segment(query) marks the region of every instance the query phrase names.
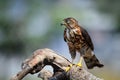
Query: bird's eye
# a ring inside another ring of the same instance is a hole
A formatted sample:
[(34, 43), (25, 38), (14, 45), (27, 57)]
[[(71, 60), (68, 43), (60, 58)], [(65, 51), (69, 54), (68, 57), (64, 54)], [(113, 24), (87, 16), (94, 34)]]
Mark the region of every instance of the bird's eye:
[(69, 24), (70, 22), (68, 19), (67, 23)]

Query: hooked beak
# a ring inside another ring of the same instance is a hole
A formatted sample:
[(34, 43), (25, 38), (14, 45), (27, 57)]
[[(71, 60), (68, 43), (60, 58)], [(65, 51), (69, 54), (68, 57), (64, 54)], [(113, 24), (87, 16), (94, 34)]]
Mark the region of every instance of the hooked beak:
[(62, 25), (60, 26), (66, 25), (66, 24), (63, 20), (60, 25)]

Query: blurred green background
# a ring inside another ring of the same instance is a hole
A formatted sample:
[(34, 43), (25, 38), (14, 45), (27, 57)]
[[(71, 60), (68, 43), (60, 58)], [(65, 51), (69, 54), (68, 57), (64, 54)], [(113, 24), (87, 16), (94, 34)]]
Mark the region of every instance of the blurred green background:
[[(71, 60), (70, 57), (67, 45), (64, 41), (63, 38), (63, 33), (64, 27), (61, 27), (60, 24), (63, 19), (68, 17), (72, 17), (76, 18), (79, 22), (79, 24), (83, 26), (89, 33), (90, 34), (94, 44), (95, 48), (95, 53), (101, 61), (105, 66), (102, 69), (96, 68), (89, 71), (91, 72), (97, 76), (102, 78), (105, 80), (120, 80), (120, 61), (120, 9), (120, 0), (0, 0), (0, 80), (9, 80), (11, 76), (12, 76), (21, 70), (20, 66), (23, 60), (24, 60), (30, 56), (31, 56), (34, 51), (40, 48), (49, 48), (54, 50), (60, 53), (64, 56), (70, 60)], [(24, 80), (37, 80), (39, 79), (35, 76), (28, 75)]]

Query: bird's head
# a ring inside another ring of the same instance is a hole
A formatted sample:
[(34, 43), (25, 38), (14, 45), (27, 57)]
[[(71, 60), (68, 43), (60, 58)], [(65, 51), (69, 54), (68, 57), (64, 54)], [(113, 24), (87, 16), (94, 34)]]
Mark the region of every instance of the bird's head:
[(78, 25), (78, 21), (75, 19), (71, 17), (67, 18), (65, 18), (61, 24), (62, 25), (66, 26), (66, 28), (71, 29), (75, 28), (76, 25)]

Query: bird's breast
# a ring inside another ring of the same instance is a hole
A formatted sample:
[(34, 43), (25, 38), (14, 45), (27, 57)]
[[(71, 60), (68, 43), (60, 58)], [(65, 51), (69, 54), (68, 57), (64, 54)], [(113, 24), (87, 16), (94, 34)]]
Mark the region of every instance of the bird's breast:
[(66, 34), (68, 40), (72, 42), (74, 42), (74, 36), (75, 38), (74, 32), (67, 29)]
[(66, 34), (68, 40), (74, 43), (79, 42), (81, 42), (82, 39), (81, 34), (80, 35), (77, 31), (77, 29), (73, 29), (71, 30), (67, 29)]
[(67, 28), (66, 34), (68, 39), (70, 39), (70, 35), (69, 32), (70, 32)]

